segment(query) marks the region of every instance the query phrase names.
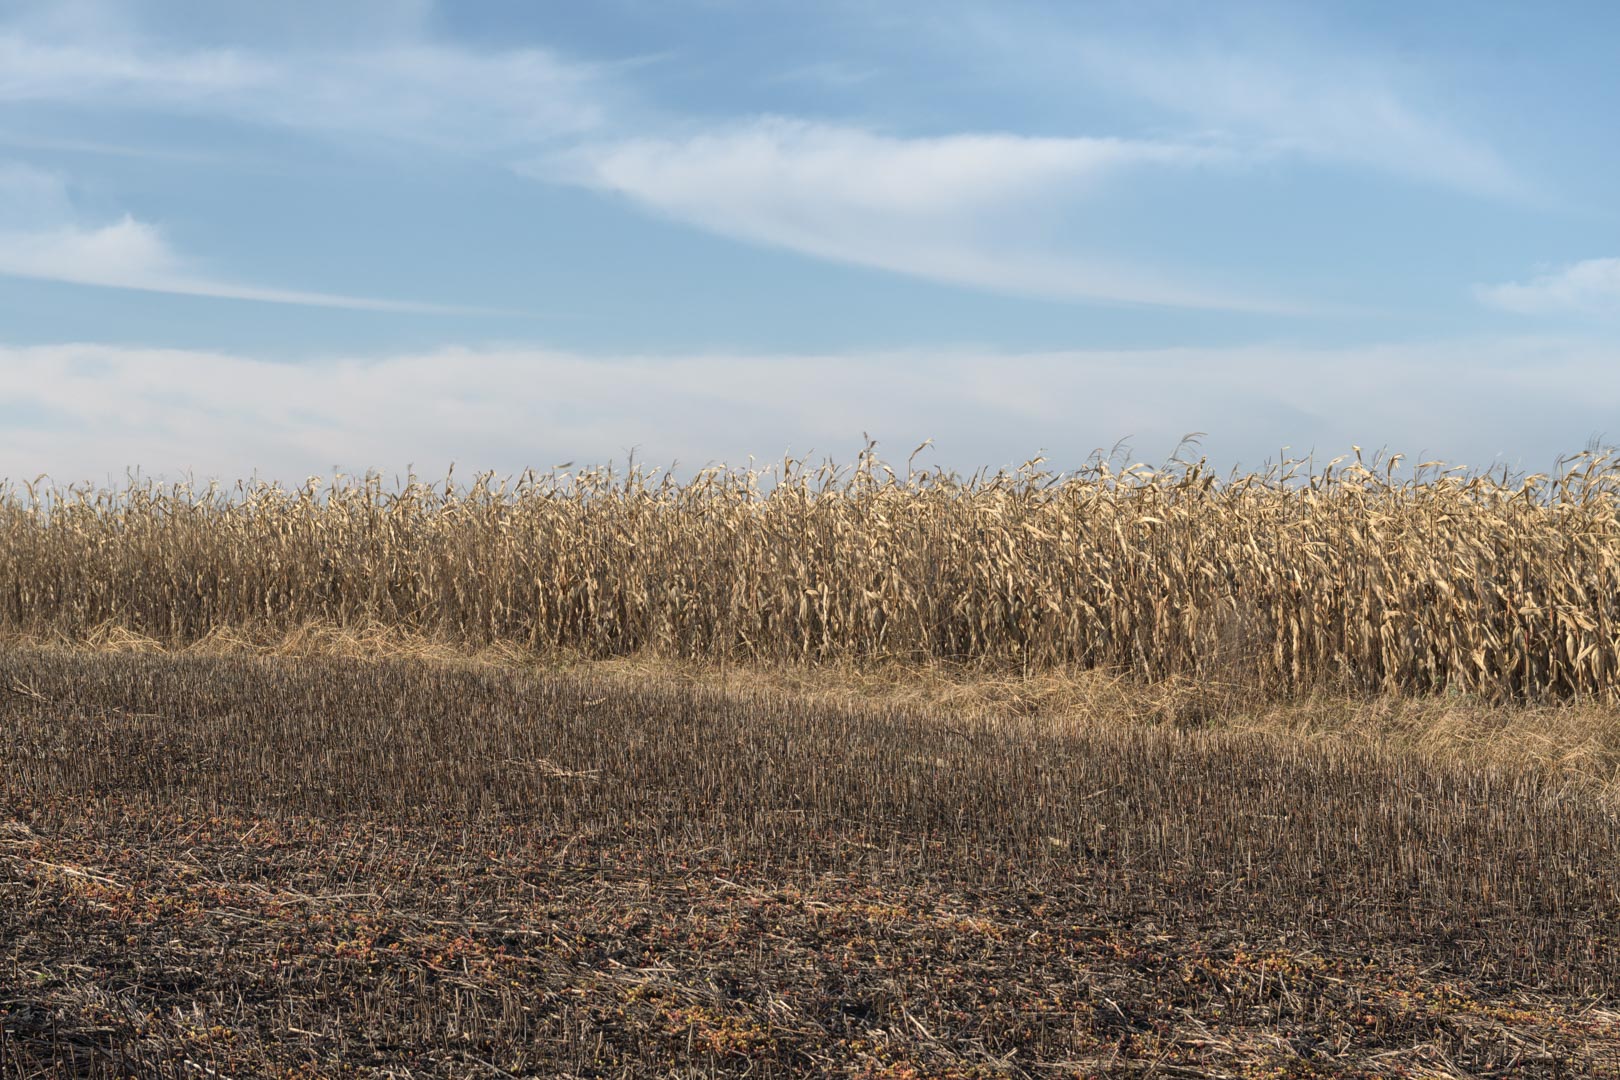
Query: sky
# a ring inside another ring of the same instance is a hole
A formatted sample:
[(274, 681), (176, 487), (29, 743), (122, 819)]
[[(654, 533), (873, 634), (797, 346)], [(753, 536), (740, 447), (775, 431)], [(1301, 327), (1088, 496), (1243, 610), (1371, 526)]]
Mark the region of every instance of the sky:
[(127, 476), (297, 480), (333, 472), (437, 475), (635, 461), (682, 470), (804, 457), (850, 461), (869, 436), (896, 462), (931, 438), (923, 463), (967, 471), (1044, 456), (1053, 469), (1076, 468), (1100, 449), (1160, 462), (1188, 435), (1219, 469), (1382, 448), (1417, 459), (1548, 472), (1561, 455), (1620, 438), (1620, 74), (1620, 7), (1607, 3), (1246, 3), (845, 0), (371, 0), (222, 4), (212, 0), (0, 0), (0, 478), (107, 484)]

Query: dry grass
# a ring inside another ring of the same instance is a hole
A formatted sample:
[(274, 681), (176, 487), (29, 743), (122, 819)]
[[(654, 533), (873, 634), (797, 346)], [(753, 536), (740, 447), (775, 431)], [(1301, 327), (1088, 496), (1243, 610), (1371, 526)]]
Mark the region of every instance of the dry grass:
[(1156, 728), (1265, 735), (1324, 745), (1362, 746), (1415, 755), (1430, 761), (1531, 771), (1583, 786), (1604, 801), (1620, 798), (1620, 712), (1607, 704), (1582, 702), (1508, 703), (1460, 695), (1363, 694), (1323, 691), (1270, 700), (1244, 685), (1180, 678), (1151, 683), (1098, 671), (1007, 673), (951, 663), (843, 662), (812, 665), (730, 664), (648, 656), (595, 659), (557, 653), (539, 655), (505, 642), (470, 648), (376, 624), (349, 628), (323, 625), (300, 626), (277, 638), (220, 628), (189, 644), (169, 645), (118, 626), (102, 626), (77, 641), (0, 634), (0, 649), (73, 654), (118, 653), (149, 656), (258, 657), (296, 661), (345, 660), (360, 663), (389, 659), (444, 667), (539, 672), (598, 680), (626, 690), (678, 685), (734, 698), (778, 694), (809, 705), (855, 709), (875, 706), (1013, 731), (1076, 735)]
[(1321, 689), (1463, 694), (1486, 700), (1614, 701), (1620, 694), (1620, 462), (1589, 454), (1556, 478), (1468, 475), (1431, 469), (1398, 481), (1392, 462), (1330, 466), (1308, 476), (1293, 468), (1221, 480), (1197, 464), (1114, 472), (1102, 461), (1076, 475), (1050, 476), (1038, 468), (966, 479), (937, 472), (897, 476), (868, 455), (852, 470), (709, 471), (684, 484), (666, 475), (598, 471), (386, 489), (377, 478), (290, 490), (265, 485), (203, 490), (133, 485), (119, 491), (14, 487), (0, 496), (0, 631), (82, 640), (111, 625), (173, 645), (224, 633), (274, 641), (303, 626), (384, 627), (468, 649), (500, 647), (546, 656), (677, 658), (709, 662), (961, 664), (992, 672), (1096, 671), (1151, 682), (1179, 679), (1239, 685), (1252, 696), (1279, 701)]

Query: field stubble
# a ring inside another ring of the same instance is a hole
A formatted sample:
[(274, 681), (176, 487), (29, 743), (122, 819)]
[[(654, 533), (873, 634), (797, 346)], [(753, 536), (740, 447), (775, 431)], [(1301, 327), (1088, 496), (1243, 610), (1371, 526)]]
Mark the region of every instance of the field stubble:
[(740, 681), (724, 689), (669, 680), (405, 660), (11, 650), (1, 658), (0, 873), (0, 1076), (61, 1075), (468, 1075), (1261, 1076), (1620, 1076), (1619, 834), (1612, 809), (1552, 774), (1432, 761), (1363, 745), (1160, 725), (1078, 726), (1059, 732), (992, 710), (943, 716), (879, 701), (839, 702)]

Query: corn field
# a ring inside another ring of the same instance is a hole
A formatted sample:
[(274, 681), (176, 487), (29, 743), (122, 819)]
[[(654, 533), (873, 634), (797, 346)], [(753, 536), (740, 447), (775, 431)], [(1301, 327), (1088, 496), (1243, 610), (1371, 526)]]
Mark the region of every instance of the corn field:
[(1099, 459), (1076, 473), (1050, 474), (1038, 459), (1017, 470), (964, 477), (940, 470), (895, 472), (869, 451), (847, 470), (789, 461), (769, 470), (710, 469), (684, 481), (668, 473), (600, 469), (386, 485), (378, 475), (289, 488), (263, 482), (201, 488), (133, 481), (116, 490), (11, 483), (0, 490), (0, 632), (77, 640), (114, 626), (174, 644), (226, 631), (267, 636), (310, 625), (386, 626), (472, 647), (499, 644), (592, 657), (637, 655), (781, 663), (960, 661), (1000, 670), (1104, 670), (1150, 681), (1181, 677), (1227, 681), (1279, 696), (1319, 687), (1475, 694), (1492, 699), (1620, 699), (1620, 460), (1589, 452), (1553, 475), (1514, 477), (1425, 466), (1400, 474), (1397, 457), (1220, 477), (1201, 462), (1117, 469)]

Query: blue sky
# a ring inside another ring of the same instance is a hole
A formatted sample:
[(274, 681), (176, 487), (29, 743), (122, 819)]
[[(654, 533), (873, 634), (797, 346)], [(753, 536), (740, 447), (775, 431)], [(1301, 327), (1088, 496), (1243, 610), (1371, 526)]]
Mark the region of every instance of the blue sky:
[(1191, 430), (1221, 466), (1363, 445), (1482, 466), (1499, 460), (1539, 471), (1594, 438), (1620, 438), (1619, 70), (1611, 63), (1620, 10), (1609, 4), (884, 3), (603, 0), (592, 4), (401, 0), (260, 4), (0, 1), (0, 475), (100, 481), (135, 466), (157, 475), (223, 476), (494, 468), (625, 459), (696, 466), (809, 453), (849, 458), (867, 431), (898, 459), (929, 437), (935, 462), (968, 470), (1044, 454), (1061, 468), (1125, 437), (1139, 457), (1158, 460)]

